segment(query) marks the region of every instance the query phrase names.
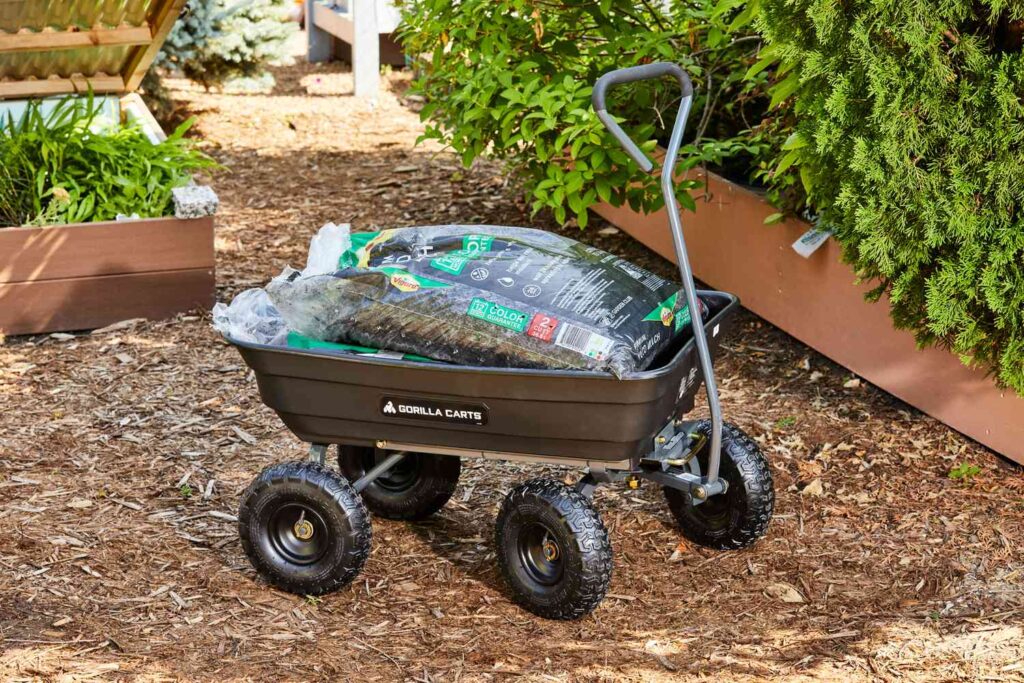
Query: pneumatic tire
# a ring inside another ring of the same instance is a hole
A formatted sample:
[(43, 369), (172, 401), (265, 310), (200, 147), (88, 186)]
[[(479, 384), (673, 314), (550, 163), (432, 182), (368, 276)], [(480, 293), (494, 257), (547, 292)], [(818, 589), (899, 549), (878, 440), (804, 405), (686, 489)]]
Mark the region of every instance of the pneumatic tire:
[[(774, 502), (774, 488), (768, 462), (755, 442), (741, 430), (732, 424), (724, 423), (722, 433), (720, 476), (729, 484), (725, 494), (714, 495), (699, 505), (693, 505), (688, 492), (664, 486), (664, 492), (670, 509), (687, 539), (702, 546), (721, 550), (746, 548), (765, 535), (773, 514)], [(699, 423), (695, 431), (705, 438), (703, 449), (695, 456), (701, 472), (706, 474), (710, 447), (711, 423), (706, 420)]]
[(499, 567), (513, 600), (534, 614), (549, 619), (569, 620), (581, 618), (595, 609), (605, 596), (611, 579), (613, 564), (612, 551), (607, 531), (591, 501), (586, 496), (559, 482), (548, 479), (533, 479), (513, 489), (504, 500), (496, 522), (495, 543)]
[[(415, 520), (427, 518), (442, 508), (455, 492), (461, 471), (461, 460), (457, 457), (416, 453), (409, 453), (390, 470), (369, 484), (361, 493), (364, 502), (371, 512), (380, 517), (397, 520)], [(393, 453), (368, 447), (338, 446), (338, 468), (346, 478), (354, 483), (374, 466)]]
[(238, 517), (239, 531), (244, 552), (260, 576), (278, 588), (295, 594), (316, 595), (337, 590), (351, 582), (361, 571), (370, 553), (372, 532), (368, 513), (359, 496), (345, 478), (330, 469), (312, 462), (300, 461), (272, 465), (262, 471), (243, 494)]

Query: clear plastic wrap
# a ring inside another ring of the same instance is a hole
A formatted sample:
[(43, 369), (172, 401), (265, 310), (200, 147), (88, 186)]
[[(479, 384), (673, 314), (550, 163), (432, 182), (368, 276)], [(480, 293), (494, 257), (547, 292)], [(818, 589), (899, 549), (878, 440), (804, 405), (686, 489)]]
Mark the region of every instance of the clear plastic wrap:
[[(238, 341), (274, 345), (286, 345), (289, 340), (288, 329), (284, 320), (268, 296), (265, 289), (250, 289), (238, 294), (229, 305), (218, 302), (212, 310), (214, 327), (223, 335)], [(350, 225), (327, 223), (311, 238), (306, 267), (302, 272), (287, 267), (275, 280), (282, 280), (298, 276), (308, 276), (335, 272), (342, 255), (350, 249)]]
[(321, 227), (311, 240), (307, 260), (306, 268), (302, 271), (302, 275), (326, 274), (336, 271), (341, 256), (351, 248), (350, 228), (348, 224), (337, 225), (333, 223), (328, 223)]
[(217, 302), (212, 311), (214, 327), (223, 335), (237, 341), (262, 344), (281, 345), (286, 344), (288, 329), (284, 320), (272, 302), (264, 289), (251, 289), (242, 292), (235, 297), (229, 305)]

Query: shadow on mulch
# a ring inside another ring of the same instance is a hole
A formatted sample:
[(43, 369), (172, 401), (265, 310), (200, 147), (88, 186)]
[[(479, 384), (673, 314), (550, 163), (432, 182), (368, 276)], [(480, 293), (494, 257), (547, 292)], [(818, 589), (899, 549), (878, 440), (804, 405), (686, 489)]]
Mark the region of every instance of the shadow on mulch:
[[(493, 555), (493, 519), (487, 524), (481, 524), (478, 515), (446, 509), (427, 520), (407, 524), (407, 528), (421, 540), (425, 542), (438, 557), (445, 558), (460, 573), (481, 583), (497, 593), (505, 593), (505, 586), (497, 568)], [(488, 552), (469, 555), (463, 551), (467, 543), (484, 546)], [(481, 535), (481, 526), (485, 527), (485, 533)]]

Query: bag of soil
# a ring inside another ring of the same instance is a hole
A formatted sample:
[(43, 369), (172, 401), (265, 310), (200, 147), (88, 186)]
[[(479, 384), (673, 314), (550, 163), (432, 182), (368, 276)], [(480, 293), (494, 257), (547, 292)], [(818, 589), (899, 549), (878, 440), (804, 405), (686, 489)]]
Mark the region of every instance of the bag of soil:
[(266, 290), (290, 329), (317, 340), (388, 349), (470, 366), (602, 370), (619, 376), (646, 368), (677, 332), (689, 330), (690, 316), (681, 288), (612, 254), (559, 235), (534, 229), (488, 226), (437, 226), (352, 234), (350, 247), (342, 253), (336, 273), (307, 275), (295, 271), (270, 283)]

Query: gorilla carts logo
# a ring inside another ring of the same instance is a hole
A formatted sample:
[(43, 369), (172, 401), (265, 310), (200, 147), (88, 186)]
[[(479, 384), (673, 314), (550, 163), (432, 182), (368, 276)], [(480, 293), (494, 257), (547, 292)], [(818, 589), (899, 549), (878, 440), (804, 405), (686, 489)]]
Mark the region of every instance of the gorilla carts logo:
[(380, 413), (388, 418), (422, 420), (468, 425), (481, 426), (487, 424), (488, 410), (486, 406), (482, 404), (459, 403), (416, 398), (386, 396), (381, 398), (380, 405)]

